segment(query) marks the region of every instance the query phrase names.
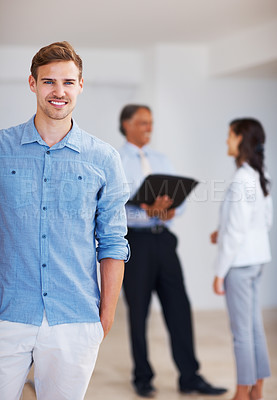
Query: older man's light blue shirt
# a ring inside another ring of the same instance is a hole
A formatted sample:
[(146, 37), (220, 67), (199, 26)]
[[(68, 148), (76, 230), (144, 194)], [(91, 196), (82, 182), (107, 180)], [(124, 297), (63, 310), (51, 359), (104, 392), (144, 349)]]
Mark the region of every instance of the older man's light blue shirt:
[(128, 259), (128, 245), (126, 239), (126, 219), (124, 205), (128, 198), (128, 189), (118, 153), (109, 145), (83, 131), (73, 121), (73, 127), (64, 139), (50, 148), (42, 139), (36, 130), (33, 118), (26, 123), (0, 132), (0, 302), (0, 319), (40, 326), (45, 311), (49, 325), (78, 322), (99, 322), (99, 309), (100, 295), (97, 279), (97, 266), (96, 253), (99, 259), (108, 258), (124, 260)]
[[(126, 176), (130, 191), (130, 198), (132, 198), (143, 181), (145, 177), (143, 174), (141, 160), (139, 151), (140, 151), (138, 147), (129, 142), (125, 142), (125, 144), (118, 150), (121, 157), (122, 163)], [(130, 205), (126, 206), (128, 225), (130, 227), (152, 227), (156, 225), (165, 225), (170, 226), (172, 221), (168, 221), (164, 222), (155, 217), (153, 218), (148, 217), (145, 211), (138, 206)], [(142, 149), (149, 162), (153, 174), (167, 174), (174, 175), (174, 169), (167, 157), (163, 154), (152, 149), (147, 145), (142, 148)], [(179, 209), (177, 215), (183, 212), (185, 202)]]

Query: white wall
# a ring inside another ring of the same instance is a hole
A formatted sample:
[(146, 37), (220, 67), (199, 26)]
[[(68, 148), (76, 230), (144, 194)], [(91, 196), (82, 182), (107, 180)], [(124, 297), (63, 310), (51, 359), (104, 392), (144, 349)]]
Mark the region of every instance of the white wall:
[[(223, 307), (223, 299), (215, 296), (211, 289), (215, 248), (209, 244), (209, 233), (216, 227), (218, 212), (222, 191), (234, 168), (232, 161), (226, 155), (226, 141), (228, 122), (235, 117), (244, 116), (252, 116), (258, 118), (263, 122), (267, 135), (267, 163), (274, 182), (277, 181), (277, 170), (273, 150), (277, 148), (275, 131), (277, 126), (276, 106), (277, 102), (277, 80), (245, 80), (226, 77), (218, 78), (209, 76), (209, 57), (208, 48), (199, 46), (161, 45), (139, 51), (117, 50), (79, 50), (85, 64), (85, 89), (79, 100), (74, 116), (81, 127), (118, 147), (124, 141), (118, 131), (118, 117), (121, 107), (129, 102), (140, 101), (153, 107), (154, 121), (153, 146), (169, 155), (178, 173), (194, 177), (203, 182), (189, 201), (185, 214), (176, 221), (174, 228), (179, 238), (179, 253), (184, 269), (187, 287), (194, 307), (199, 309)], [(7, 127), (28, 119), (35, 111), (35, 100), (27, 85), (30, 61), (35, 49), (0, 48), (0, 113), (1, 127)], [(273, 262), (265, 268), (262, 298), (264, 307), (277, 306), (276, 291), (274, 285), (277, 280), (277, 272), (275, 265), (277, 258), (276, 250), (273, 246)], [(270, 237), (276, 239), (276, 223)], [(276, 185), (273, 185), (274, 196), (277, 200)], [(15, 62), (16, 53), (21, 55), (19, 61)]]

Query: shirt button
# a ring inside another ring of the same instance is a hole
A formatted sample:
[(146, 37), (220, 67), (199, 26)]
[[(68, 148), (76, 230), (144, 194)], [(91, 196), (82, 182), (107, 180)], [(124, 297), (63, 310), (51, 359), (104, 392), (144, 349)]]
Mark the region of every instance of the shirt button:
[(46, 154), (49, 155), (50, 153), (49, 149), (47, 152), (46, 150)]
[(78, 176), (78, 180), (82, 180), (82, 176)]
[(16, 174), (16, 171), (14, 170), (10, 173), (15, 174)]
[(45, 233), (44, 235), (43, 233), (42, 238), (45, 239), (46, 237)]
[(44, 182), (47, 182), (47, 178), (44, 178)]
[(43, 294), (44, 297), (48, 295), (47, 294), (45, 291)]
[(43, 207), (43, 210), (46, 211), (47, 209), (47, 207)]
[(42, 264), (42, 267), (45, 268), (46, 266), (46, 264)]

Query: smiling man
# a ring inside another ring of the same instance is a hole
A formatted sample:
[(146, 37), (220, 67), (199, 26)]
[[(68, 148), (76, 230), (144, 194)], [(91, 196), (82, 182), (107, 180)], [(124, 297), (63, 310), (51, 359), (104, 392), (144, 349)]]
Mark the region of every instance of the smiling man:
[[(147, 333), (147, 323), (152, 294), (156, 293), (160, 301), (164, 318), (169, 334), (173, 358), (179, 373), (179, 380), (178, 384), (180, 393), (187, 394), (195, 392), (208, 395), (222, 395), (227, 389), (213, 386), (202, 377), (199, 373), (200, 366), (195, 354), (190, 301), (187, 295), (182, 269), (176, 250), (177, 239), (170, 229), (171, 223), (177, 215), (181, 213), (182, 208), (170, 208), (172, 201), (167, 195), (157, 197), (153, 204), (149, 205), (145, 204), (138, 206), (130, 203), (126, 205), (128, 225), (128, 240), (130, 244), (132, 257), (126, 267), (123, 285), (128, 311), (130, 337), (133, 360), (133, 383), (136, 393), (142, 397), (151, 398), (155, 396), (156, 390), (152, 383), (154, 376), (154, 371), (149, 359)], [(129, 104), (122, 109), (120, 116), (120, 130), (127, 140), (119, 151), (132, 196), (134, 195), (146, 176), (152, 173), (157, 174), (174, 174), (174, 169), (166, 156), (152, 149), (149, 145), (151, 140), (153, 120), (151, 110), (147, 105)]]
[[(1, 400), (19, 400), (30, 367), (34, 362), (35, 372), (35, 387), (38, 400), (83, 400), (94, 367), (100, 343), (112, 326), (117, 302), (123, 278), (124, 262), (128, 258), (129, 250), (126, 238), (126, 219), (124, 206), (128, 198), (124, 183), (125, 178), (118, 153), (109, 145), (81, 130), (71, 116), (78, 96), (83, 91), (82, 61), (68, 42), (57, 42), (43, 48), (33, 57), (29, 82), (30, 88), (37, 96), (37, 112), (27, 123), (0, 131), (0, 321), (0, 386)], [(101, 291), (97, 281), (97, 258), (100, 263)]]

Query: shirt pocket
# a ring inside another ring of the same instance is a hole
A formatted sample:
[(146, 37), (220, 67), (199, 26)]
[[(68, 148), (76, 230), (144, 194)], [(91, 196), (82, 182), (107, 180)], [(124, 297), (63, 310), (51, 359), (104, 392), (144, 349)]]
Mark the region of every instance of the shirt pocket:
[(8, 207), (15, 209), (34, 204), (34, 196), (37, 189), (36, 183), (33, 178), (33, 173), (32, 169), (28, 168), (0, 168), (0, 183), (1, 203)]
[(88, 216), (94, 214), (96, 208), (98, 193), (100, 189), (100, 184), (97, 179), (98, 178), (82, 174), (64, 173), (59, 176), (59, 208), (68, 212), (72, 214), (73, 213), (79, 216), (82, 214), (88, 214)]

